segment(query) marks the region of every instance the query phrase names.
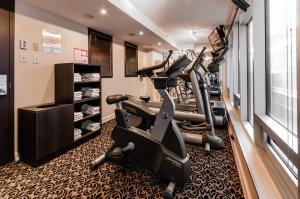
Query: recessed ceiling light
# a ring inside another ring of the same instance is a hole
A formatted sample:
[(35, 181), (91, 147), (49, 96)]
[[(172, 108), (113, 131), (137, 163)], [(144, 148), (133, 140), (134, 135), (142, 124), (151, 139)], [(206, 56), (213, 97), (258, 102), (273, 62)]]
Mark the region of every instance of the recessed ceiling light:
[(159, 42), (158, 41), (158, 45), (161, 45), (163, 43)]
[(105, 15), (107, 15), (107, 10), (105, 8), (101, 8), (100, 10), (99, 8), (99, 13), (104, 16)]
[(143, 31), (139, 31), (139, 33), (137, 33), (141, 36), (145, 34), (144, 33)]

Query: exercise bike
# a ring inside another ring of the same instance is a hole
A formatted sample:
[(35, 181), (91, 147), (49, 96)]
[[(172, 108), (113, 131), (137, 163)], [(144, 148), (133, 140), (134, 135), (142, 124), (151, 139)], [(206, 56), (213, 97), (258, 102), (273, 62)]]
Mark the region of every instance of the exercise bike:
[(128, 118), (128, 114), (122, 107), (122, 102), (128, 100), (128, 96), (120, 95), (114, 95), (107, 97), (106, 102), (109, 104), (116, 104), (115, 117), (116, 115), (116, 125), (113, 130), (111, 136), (113, 140), (113, 144), (109, 150), (104, 154), (91, 163), (90, 168), (94, 169), (99, 165), (105, 161), (112, 161), (118, 163), (134, 164), (147, 169), (151, 170), (170, 182), (168, 186), (164, 191), (165, 197), (170, 198), (172, 197), (176, 185), (184, 185), (188, 180), (190, 176), (190, 157), (186, 151), (185, 143), (182, 137), (179, 129), (176, 123), (172, 118), (175, 111), (175, 104), (166, 89), (169, 85), (173, 84), (180, 70), (184, 67), (186, 62), (191, 61), (185, 56), (178, 60), (158, 77), (154, 77), (153, 80), (155, 87), (158, 91), (163, 99), (163, 104), (157, 116), (150, 133), (146, 131), (133, 127), (130, 123)]

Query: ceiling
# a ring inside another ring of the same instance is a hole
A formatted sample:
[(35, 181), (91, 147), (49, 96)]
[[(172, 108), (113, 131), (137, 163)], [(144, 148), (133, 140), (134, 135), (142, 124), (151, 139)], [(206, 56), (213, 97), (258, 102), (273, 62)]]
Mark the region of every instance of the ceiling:
[(141, 11), (173, 38), (180, 47), (187, 48), (192, 48), (195, 44), (204, 43), (208, 43), (207, 37), (214, 27), (218, 25), (225, 24), (230, 13), (232, 4), (230, 0), (129, 0), (133, 5)]
[[(199, 44), (208, 43), (207, 37), (214, 27), (221, 24), (225, 24), (231, 8), (231, 0), (90, 0), (86, 1), (80, 0), (44, 0), (40, 1), (34, 0), (18, 0), (29, 4), (57, 15), (71, 20), (87, 27), (90, 27), (123, 40), (134, 43), (145, 49), (154, 49), (160, 51), (167, 51), (168, 49), (187, 48), (194, 48), (194, 44)], [(98, 12), (102, 8), (107, 9), (107, 15), (103, 16)], [(143, 31), (144, 35), (140, 36), (137, 32)], [(91, 18), (85, 17), (86, 14), (93, 17)], [(136, 34), (130, 37), (130, 33)]]
[[(169, 43), (157, 34), (148, 29), (142, 24), (137, 21), (106, 0), (90, 0), (86, 1), (80, 0), (44, 0), (40, 1), (34, 0), (18, 0), (18, 1), (27, 3), (33, 6), (70, 20), (75, 22), (102, 32), (125, 41), (133, 43), (144, 49), (154, 49), (158, 51), (164, 52), (170, 49), (177, 49), (170, 43)], [(107, 15), (103, 16), (99, 13), (99, 9), (103, 8), (107, 9)], [(143, 30), (144, 35), (140, 36), (138, 33)], [(87, 14), (94, 18), (89, 18), (85, 16)], [(135, 34), (134, 36), (130, 36), (131, 33)], [(160, 41), (161, 45), (157, 45)]]

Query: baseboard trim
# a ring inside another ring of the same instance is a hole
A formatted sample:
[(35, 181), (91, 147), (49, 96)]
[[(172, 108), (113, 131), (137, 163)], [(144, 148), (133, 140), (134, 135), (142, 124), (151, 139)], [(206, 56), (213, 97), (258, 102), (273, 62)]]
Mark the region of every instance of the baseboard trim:
[(115, 118), (115, 116), (116, 115), (112, 114), (107, 116), (102, 118), (102, 123), (105, 123)]

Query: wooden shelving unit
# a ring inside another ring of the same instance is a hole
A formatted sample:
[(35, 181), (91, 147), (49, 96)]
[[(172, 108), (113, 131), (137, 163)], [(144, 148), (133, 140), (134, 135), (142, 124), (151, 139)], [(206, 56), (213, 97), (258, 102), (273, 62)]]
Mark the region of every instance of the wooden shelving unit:
[[(90, 131), (82, 130), (82, 135), (78, 140), (74, 140), (74, 144), (78, 142), (82, 142), (82, 140), (87, 140), (92, 137), (101, 133), (102, 124), (101, 123), (101, 75), (99, 81), (83, 81), (77, 82), (79, 81), (74, 82), (74, 74), (77, 73), (83, 74), (84, 73), (100, 73), (100, 65), (87, 64), (77, 63), (65, 63), (61, 64), (55, 64), (55, 103), (69, 103), (73, 104), (74, 112), (81, 112), (81, 106), (85, 104), (96, 106), (100, 107), (100, 113), (92, 115), (84, 115), (83, 119), (77, 120), (79, 121), (74, 121), (74, 117), (70, 118), (74, 124), (74, 128), (81, 128), (81, 124), (86, 120), (90, 120), (94, 122), (100, 123), (100, 129), (92, 132)], [(83, 98), (77, 101), (74, 101), (74, 92), (80, 91), (82, 87), (86, 87), (97, 88), (100, 90), (100, 96), (98, 97)]]

